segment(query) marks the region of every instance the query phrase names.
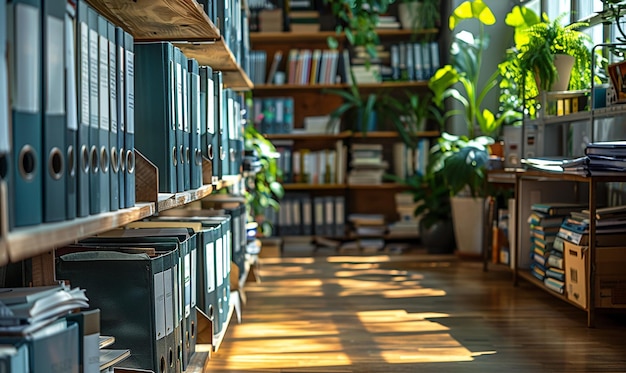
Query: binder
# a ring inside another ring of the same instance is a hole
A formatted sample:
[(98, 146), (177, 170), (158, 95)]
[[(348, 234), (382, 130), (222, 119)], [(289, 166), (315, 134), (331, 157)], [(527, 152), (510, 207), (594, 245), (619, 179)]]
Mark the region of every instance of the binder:
[(89, 142), (90, 122), (90, 114), (89, 45), (88, 6), (84, 0), (78, 0), (77, 5), (76, 28), (76, 66), (77, 92), (76, 96), (77, 102), (77, 119), (78, 123), (77, 132), (76, 164), (77, 188), (77, 208), (76, 215), (79, 217), (84, 217), (90, 214), (90, 186), (89, 182), (90, 174), (90, 146)]
[(8, 373), (15, 373), (26, 372), (29, 370), (28, 353), (28, 344), (22, 341), (23, 342), (16, 342), (13, 346), (6, 345), (0, 352), (0, 371)]
[(345, 229), (345, 196), (335, 196), (334, 207), (334, 216), (335, 220), (334, 229), (334, 233), (337, 237), (341, 237), (346, 234)]
[(41, 63), (41, 0), (17, 0), (8, 3), (7, 14), (8, 22), (9, 60), (10, 80), (12, 145), (14, 154), (10, 177), (12, 182), (9, 203), (10, 216), (9, 221), (11, 227), (19, 227), (39, 224), (43, 221), (42, 156), (42, 112), (40, 87), (42, 78)]
[(190, 142), (191, 130), (191, 121), (189, 109), (190, 93), (188, 70), (188, 60), (181, 50), (180, 61), (182, 72), (181, 78), (182, 78), (183, 117), (182, 128), (182, 148), (180, 154), (180, 165), (182, 165), (183, 189), (185, 191), (190, 189), (190, 176), (191, 170), (190, 166), (191, 158)]
[(7, 51), (7, 19), (6, 14), (7, 8), (6, 3), (0, 8), (0, 23), (6, 27), (0, 27), (0, 165), (4, 165), (0, 171), (0, 181), (6, 181), (10, 184), (9, 177), (9, 167), (12, 167), (11, 152), (10, 143), (11, 145), (9, 126), (9, 114), (8, 76)]
[(213, 114), (211, 110), (212, 105), (209, 101), (213, 101), (212, 86), (209, 90), (209, 84), (212, 84), (212, 69), (208, 66), (199, 66), (199, 98), (200, 142), (201, 156), (206, 160), (211, 161), (213, 157), (211, 144), (213, 131), (209, 132), (208, 129), (209, 125), (213, 126)]
[[(78, 325), (73, 322), (67, 322), (65, 319), (61, 318), (27, 336), (0, 336), (0, 343), (18, 346), (25, 344), (27, 349), (26, 357), (28, 364), (28, 369), (20, 370), (16, 370), (16, 372), (52, 372), (59, 371), (59, 367), (63, 367), (63, 372), (72, 373), (79, 373), (79, 346)], [(22, 362), (23, 355), (19, 358)]]
[(135, 89), (135, 83), (134, 70), (135, 62), (134, 41), (131, 34), (124, 32), (124, 97), (125, 97), (123, 105), (124, 109), (124, 121), (125, 125), (124, 136), (124, 145), (125, 153), (124, 158), (125, 178), (124, 183), (125, 207), (127, 208), (135, 206), (135, 184), (136, 180), (135, 163), (135, 115), (134, 111), (135, 103), (135, 99), (134, 95)]
[(119, 201), (118, 208), (122, 209), (127, 207), (126, 196), (125, 192), (126, 188), (125, 184), (126, 180), (126, 168), (125, 155), (124, 140), (126, 128), (125, 121), (125, 104), (126, 98), (124, 78), (125, 78), (125, 34), (122, 28), (116, 26), (115, 31), (116, 57), (117, 66), (116, 71), (116, 88), (117, 98), (116, 102), (117, 120), (117, 137), (116, 142), (118, 157), (118, 193)]
[(238, 175), (240, 172), (240, 168), (242, 157), (241, 153), (244, 149), (240, 146), (241, 140), (241, 107), (238, 100), (239, 98), (237, 93), (229, 89), (228, 105), (230, 113), (230, 116), (228, 128), (229, 164), (229, 175)]
[(56, 222), (66, 219), (66, 198), (65, 159), (66, 114), (65, 109), (65, 81), (64, 77), (65, 67), (65, 49), (64, 26), (66, 2), (61, 0), (44, 0), (43, 5), (42, 41), (43, 49), (43, 71), (42, 102), (44, 114), (43, 119), (43, 192), (43, 218), (44, 222)]
[(57, 258), (56, 273), (59, 279), (69, 280), (72, 284), (89, 290), (90, 306), (101, 310), (101, 333), (108, 335), (114, 335), (116, 340), (112, 348), (129, 348), (132, 352), (130, 357), (125, 361), (125, 365), (130, 368), (150, 369), (156, 372), (168, 372), (165, 319), (164, 255), (149, 257), (146, 253), (132, 254), (109, 250), (98, 249), (64, 254)]
[(93, 8), (88, 7), (87, 17), (89, 36), (89, 120), (90, 125), (89, 136), (89, 167), (90, 171), (89, 184), (90, 191), (89, 198), (90, 214), (98, 214), (101, 210), (100, 156), (100, 141), (99, 135), (100, 129), (99, 114), (100, 110), (99, 87), (99, 47), (98, 24), (98, 14)]
[[(232, 91), (229, 89), (222, 89), (222, 93), (219, 99), (220, 103), (220, 110), (222, 113), (221, 119), (218, 126), (221, 139), (220, 150), (221, 172), (222, 176), (232, 175), (230, 167), (230, 160), (232, 155), (229, 142), (232, 129), (234, 117), (233, 113), (232, 96), (231, 97)], [(223, 79), (222, 74), (219, 79)]]
[(98, 19), (99, 54), (98, 56), (99, 66), (98, 70), (99, 84), (99, 148), (100, 172), (99, 176), (100, 188), (100, 212), (106, 212), (110, 210), (110, 157), (109, 148), (110, 114), (109, 110), (110, 94), (109, 63), (108, 20), (99, 14)]
[[(200, 99), (200, 79), (198, 62), (194, 59), (188, 59), (189, 95), (189, 120), (190, 130), (189, 139), (190, 155), (189, 160), (190, 173), (189, 177), (190, 183), (190, 189), (196, 189), (202, 187), (202, 163), (201, 140)], [(205, 131), (206, 134), (206, 126)]]
[(99, 361), (100, 351), (99, 347), (100, 327), (100, 309), (83, 310), (82, 312), (74, 313), (65, 316), (66, 320), (76, 323), (78, 327), (79, 345), (79, 371), (83, 373), (100, 373), (100, 367)]
[(119, 197), (119, 185), (120, 163), (118, 149), (118, 102), (117, 71), (118, 67), (117, 58), (116, 35), (116, 26), (108, 22), (107, 27), (108, 50), (109, 60), (108, 58), (109, 78), (109, 137), (108, 141), (109, 145), (110, 164), (109, 181), (110, 202), (109, 211), (115, 211), (119, 209), (120, 202)]
[[(173, 85), (175, 92), (174, 100), (175, 104), (175, 130), (175, 155), (176, 159), (175, 168), (177, 191), (181, 192), (185, 190), (185, 168), (184, 164), (185, 160), (185, 146), (183, 138), (184, 134), (184, 129), (186, 118), (186, 103), (184, 90), (186, 79), (186, 75), (183, 68), (183, 58), (185, 58), (181, 50), (177, 47), (174, 47), (174, 83)], [(185, 70), (186, 68), (186, 59), (185, 61)]]
[(223, 90), (222, 71), (213, 71), (214, 103), (214, 121), (215, 125), (214, 148), (215, 150), (213, 166), (213, 174), (216, 178), (216, 180), (221, 180), (224, 172), (223, 165), (225, 157), (225, 145), (223, 141), (224, 137), (225, 115), (223, 103)]
[[(175, 80), (176, 70), (174, 58), (174, 49), (171, 43), (165, 42), (155, 43), (138, 43), (134, 46), (136, 51), (135, 88), (137, 93), (135, 104), (137, 130), (143, 135), (135, 138), (135, 147), (158, 167), (159, 192), (166, 193), (177, 193), (177, 174), (178, 154), (176, 143), (175, 112)], [(129, 125), (127, 116), (127, 126)]]
[(64, 35), (65, 39), (65, 82), (66, 86), (65, 109), (67, 117), (65, 143), (65, 152), (66, 208), (66, 219), (70, 220), (75, 218), (77, 214), (77, 193), (78, 181), (77, 171), (78, 117), (76, 76), (77, 77), (75, 44), (77, 40), (75, 31), (76, 25), (76, 6), (66, 2), (65, 25)]

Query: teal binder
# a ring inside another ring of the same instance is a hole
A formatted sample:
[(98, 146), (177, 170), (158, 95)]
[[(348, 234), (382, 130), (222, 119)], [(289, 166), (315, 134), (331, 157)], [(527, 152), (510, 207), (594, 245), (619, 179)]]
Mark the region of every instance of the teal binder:
[(42, 138), (42, 111), (41, 96), (42, 66), (41, 47), (41, 0), (16, 0), (7, 3), (9, 54), (9, 68), (12, 73), (9, 79), (11, 98), (11, 119), (13, 158), (11, 169), (11, 179), (9, 205), (9, 223), (11, 228), (39, 224), (43, 221)]
[(43, 4), (42, 21), (43, 71), (42, 101), (43, 107), (43, 192), (43, 222), (55, 222), (64, 220), (66, 216), (65, 153), (66, 114), (65, 107), (65, 52), (64, 23), (66, 2), (62, 0), (44, 0)]
[(226, 118), (224, 107), (222, 73), (221, 71), (213, 71), (214, 95), (214, 119), (215, 129), (214, 144), (215, 150), (213, 166), (213, 175), (217, 177), (217, 180), (221, 180), (225, 170), (223, 166), (225, 162), (226, 152), (226, 145), (224, 142), (225, 137), (224, 130)]
[(189, 160), (190, 176), (189, 174), (190, 185), (190, 189), (196, 189), (202, 187), (202, 163), (201, 140), (200, 99), (200, 79), (198, 62), (194, 59), (188, 59), (189, 97), (189, 128), (190, 126), (189, 141), (190, 155)]
[(137, 131), (142, 135), (135, 138), (135, 146), (146, 157), (158, 167), (159, 192), (166, 193), (177, 193), (177, 173), (178, 155), (176, 143), (176, 131), (174, 119), (174, 93), (176, 69), (174, 58), (174, 49), (171, 43), (165, 42), (156, 43), (136, 43), (135, 48), (136, 53), (135, 58), (135, 90), (137, 94), (135, 100), (136, 121)]
[(100, 171), (99, 177), (100, 187), (100, 212), (106, 212), (110, 210), (110, 174), (111, 164), (109, 140), (110, 124), (110, 111), (109, 107), (110, 97), (109, 58), (108, 25), (108, 21), (100, 14), (97, 21), (98, 27), (98, 37), (99, 39), (98, 48), (99, 53), (98, 58), (99, 66), (98, 70), (99, 84), (99, 141), (99, 157), (100, 163), (99, 167)]
[(0, 372), (11, 373), (18, 373), (27, 372), (29, 369), (29, 355), (28, 344), (24, 341), (20, 341), (13, 344), (0, 347)]
[(216, 157), (217, 141), (215, 134), (215, 101), (213, 77), (213, 71), (211, 67), (207, 66), (201, 66), (199, 71), (200, 75), (200, 90), (201, 100), (200, 104), (201, 136), (202, 152), (203, 158), (211, 163), (212, 176), (211, 183), (217, 185), (217, 176), (215, 162)]
[(65, 212), (67, 221), (75, 218), (77, 214), (77, 189), (78, 185), (77, 170), (77, 148), (78, 140), (77, 136), (78, 126), (77, 88), (76, 52), (75, 44), (77, 39), (75, 30), (76, 24), (76, 6), (67, 6), (66, 9), (64, 22), (65, 54), (65, 84), (66, 88), (65, 111), (67, 116), (66, 123), (65, 148), (64, 154), (65, 158), (66, 201)]
[(101, 310), (101, 334), (116, 336), (112, 348), (127, 348), (131, 350), (131, 355), (123, 364), (130, 368), (148, 369), (157, 372), (174, 372), (168, 368), (165, 319), (164, 255), (151, 257), (145, 254), (132, 254), (99, 248), (98, 250), (70, 252), (57, 257), (56, 273), (58, 278), (68, 280), (74, 285), (88, 290), (90, 306)]
[(182, 132), (182, 147), (180, 153), (180, 161), (179, 166), (182, 166), (182, 171), (183, 191), (190, 190), (190, 170), (191, 152), (190, 147), (191, 125), (191, 121), (189, 109), (190, 94), (190, 90), (188, 72), (188, 58), (181, 52), (179, 57), (182, 71), (181, 80), (182, 78), (182, 95), (183, 99), (182, 106), (183, 111)]
[(125, 85), (124, 81), (125, 75), (125, 40), (124, 30), (119, 27), (115, 27), (116, 58), (117, 63), (116, 72), (116, 86), (117, 106), (116, 111), (117, 117), (117, 133), (116, 144), (119, 161), (118, 166), (118, 193), (119, 203), (118, 208), (122, 209), (127, 207), (126, 196), (126, 169), (124, 140), (126, 128), (125, 121)]
[(90, 211), (90, 186), (89, 182), (90, 174), (90, 161), (89, 157), (90, 147), (89, 139), (90, 127), (90, 112), (89, 45), (88, 6), (84, 0), (77, 1), (75, 57), (76, 57), (77, 117), (78, 126), (77, 129), (77, 138), (76, 157), (77, 197), (76, 216), (81, 217), (89, 216)]
[(88, 29), (89, 49), (88, 55), (89, 57), (89, 168), (90, 172), (89, 183), (90, 190), (89, 195), (90, 214), (97, 214), (101, 211), (100, 154), (100, 127), (99, 70), (99, 46), (98, 23), (98, 14), (92, 7), (88, 7), (87, 18)]
[[(9, 173), (10, 167), (13, 167), (11, 156), (11, 144), (9, 123), (10, 123), (9, 117), (8, 80), (7, 47), (8, 42), (7, 37), (6, 27), (0, 27), (0, 59), (0, 181), (5, 181), (10, 185)], [(6, 3), (0, 9), (0, 24), (6, 25), (7, 21), (6, 12), (7, 8)]]
[(119, 124), (118, 119), (118, 84), (117, 79), (118, 75), (117, 71), (118, 67), (117, 57), (116, 34), (116, 27), (108, 21), (107, 26), (108, 52), (109, 57), (108, 61), (109, 93), (109, 131), (108, 138), (110, 162), (109, 183), (110, 202), (109, 211), (117, 211), (120, 207), (119, 186), (120, 164), (120, 159), (118, 149), (118, 128)]
[(127, 208), (135, 206), (135, 183), (136, 179), (135, 164), (135, 112), (134, 114), (135, 100), (134, 96), (135, 88), (134, 67), (135, 63), (134, 42), (132, 35), (124, 31), (124, 52), (125, 56), (124, 61), (124, 121), (125, 125), (124, 138), (124, 145), (125, 153), (124, 158), (125, 178), (124, 183), (125, 207)]
[(178, 47), (174, 47), (174, 84), (173, 84), (175, 95), (174, 94), (175, 110), (175, 126), (174, 130), (175, 134), (175, 156), (176, 162), (175, 167), (177, 191), (181, 192), (186, 190), (185, 185), (186, 174), (185, 173), (185, 144), (183, 139), (185, 124), (187, 118), (186, 114), (187, 110), (186, 106), (187, 102), (186, 97), (186, 64), (187, 66), (186, 58), (182, 52)]

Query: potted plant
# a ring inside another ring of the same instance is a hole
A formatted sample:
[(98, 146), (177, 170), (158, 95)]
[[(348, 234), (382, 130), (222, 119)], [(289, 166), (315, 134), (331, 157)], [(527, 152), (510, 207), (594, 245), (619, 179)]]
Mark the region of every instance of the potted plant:
[[(480, 84), (480, 70), (484, 53), (487, 48), (489, 39), (484, 27), (495, 24), (496, 19), (489, 7), (481, 0), (468, 0), (460, 4), (453, 12), (449, 19), (449, 26), (452, 31), (463, 21), (472, 20), (478, 24), (478, 33), (475, 35), (467, 31), (461, 31), (454, 35), (450, 51), (451, 63), (440, 68), (428, 83), (433, 95), (433, 103), (437, 109), (438, 120), (442, 125), (452, 116), (462, 116), (466, 126), (466, 134), (457, 136), (444, 132), (431, 149), (432, 172), (440, 175), (451, 196), (453, 219), (458, 253), (475, 256), (481, 254), (484, 210), (484, 198), (487, 194), (486, 172), (489, 159), (489, 148), (503, 123), (516, 113), (510, 109), (497, 115), (483, 106), (483, 101), (489, 91), (498, 86), (499, 71), (494, 71), (484, 83)], [(448, 110), (448, 100), (454, 101), (461, 105), (459, 109)], [(474, 216), (462, 217), (461, 213), (474, 213)]]
[(278, 211), (280, 207), (279, 201), (284, 195), (284, 189), (282, 185), (279, 181), (281, 171), (277, 164), (277, 159), (279, 155), (272, 143), (256, 130), (253, 125), (248, 124), (244, 128), (244, 148), (248, 157), (254, 158), (253, 165), (249, 171), (244, 173), (246, 180), (244, 193), (246, 201), (248, 220), (249, 222), (256, 221), (259, 226), (259, 234), (266, 237), (272, 235), (273, 226), (270, 221), (265, 219), (265, 214), (268, 208)]
[[(560, 91), (570, 89), (574, 90), (590, 88), (591, 82), (591, 54), (589, 46), (591, 38), (578, 29), (589, 24), (582, 22), (577, 22), (565, 26), (562, 24), (564, 13), (551, 22), (544, 13), (541, 21), (521, 30), (521, 35), (516, 41), (519, 52), (518, 56), (522, 72), (535, 78), (536, 84), (536, 89), (543, 91)], [(510, 14), (522, 14), (518, 12)]]

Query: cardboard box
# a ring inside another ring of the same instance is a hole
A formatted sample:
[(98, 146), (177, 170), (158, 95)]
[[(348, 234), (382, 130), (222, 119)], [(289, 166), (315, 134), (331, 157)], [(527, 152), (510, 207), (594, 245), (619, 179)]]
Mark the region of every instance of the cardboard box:
[(588, 247), (576, 245), (564, 240), (565, 283), (567, 298), (586, 309), (587, 307), (587, 282), (586, 265), (588, 258)]

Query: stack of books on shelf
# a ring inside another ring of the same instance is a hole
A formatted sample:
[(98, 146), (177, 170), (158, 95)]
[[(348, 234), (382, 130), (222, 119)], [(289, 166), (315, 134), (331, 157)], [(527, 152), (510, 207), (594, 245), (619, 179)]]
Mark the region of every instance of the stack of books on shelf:
[(340, 53), (336, 50), (324, 49), (316, 49), (312, 50), (308, 49), (291, 49), (288, 54), (287, 59), (287, 83), (298, 85), (321, 84), (334, 84), (337, 80), (337, 76), (339, 72)]
[(412, 193), (403, 192), (395, 194), (396, 210), (400, 219), (393, 223), (389, 224), (388, 233), (390, 237), (397, 236), (416, 236), (419, 231), (420, 216), (415, 216), (414, 212), (419, 203), (414, 202)]
[(606, 175), (610, 176), (617, 175), (623, 175), (626, 170), (626, 141), (612, 141), (608, 142), (589, 143), (585, 149), (585, 156), (570, 160), (564, 160), (561, 166), (564, 173), (572, 173), (587, 176), (599, 176)]
[(397, 29), (401, 28), (400, 22), (398, 21), (397, 17), (390, 15), (384, 16), (382, 15), (378, 17), (378, 21), (376, 25), (376, 30), (381, 30), (386, 29), (384, 30), (393, 29)]
[(281, 134), (292, 133), (294, 126), (294, 97), (268, 97), (264, 98), (253, 98), (252, 116), (255, 127), (258, 131), (264, 134)]
[(281, 207), (279, 211), (278, 222), (278, 231), (281, 236), (310, 236), (314, 235), (317, 237), (343, 237), (345, 234), (345, 198), (342, 196), (318, 196), (312, 197), (308, 194), (304, 193), (287, 193), (280, 202)]
[(249, 54), (249, 59), (251, 67), (249, 73), (249, 77), (253, 84), (257, 85), (262, 84), (266, 82), (266, 73), (267, 55), (266, 51), (262, 50), (251, 50)]
[(382, 183), (382, 179), (386, 169), (388, 168), (388, 163), (383, 158), (383, 144), (365, 144), (353, 143), (350, 148), (351, 156), (350, 165), (351, 169), (348, 175), (348, 184), (355, 185), (377, 185)]
[(282, 172), (281, 182), (286, 183), (327, 184), (342, 184), (345, 182), (346, 156), (346, 148), (342, 140), (337, 140), (332, 147), (320, 150), (302, 149), (295, 149), (293, 140), (274, 140), (273, 143), (279, 155), (278, 164)]
[(383, 250), (385, 246), (385, 241), (384, 237), (387, 232), (387, 228), (384, 216), (381, 214), (352, 213), (348, 215), (347, 219), (350, 224), (353, 234), (356, 240), (342, 245), (341, 250), (348, 250), (352, 248), (358, 249), (364, 252), (377, 252)]
[[(289, 13), (290, 25), (291, 32), (298, 33), (311, 33), (318, 32), (320, 28), (319, 12), (314, 10), (300, 9), (295, 9), (291, 8)], [(290, 7), (292, 6), (290, 2)]]
[(563, 248), (562, 239), (558, 234), (568, 215), (572, 211), (580, 210), (582, 205), (578, 204), (562, 203), (538, 203), (531, 206), (531, 213), (528, 218), (529, 228), (530, 228), (531, 246), (530, 255), (531, 259), (530, 270), (532, 275), (544, 283), (546, 287), (561, 294), (565, 293), (565, 274), (563, 264)]

